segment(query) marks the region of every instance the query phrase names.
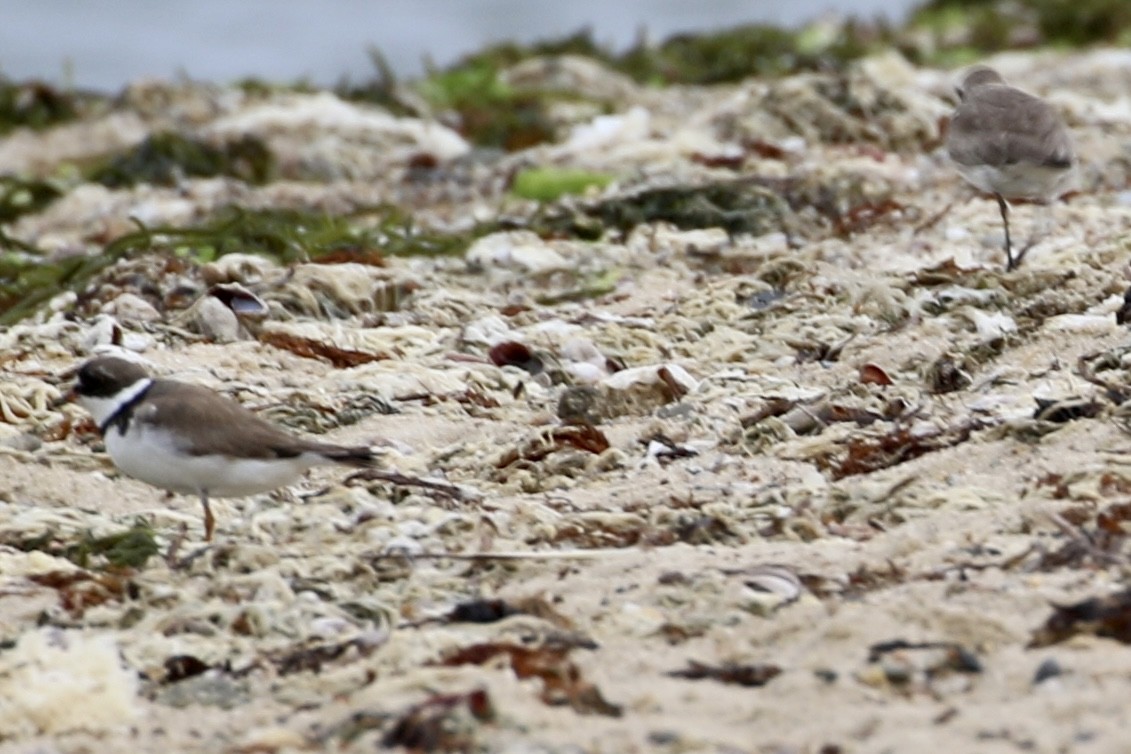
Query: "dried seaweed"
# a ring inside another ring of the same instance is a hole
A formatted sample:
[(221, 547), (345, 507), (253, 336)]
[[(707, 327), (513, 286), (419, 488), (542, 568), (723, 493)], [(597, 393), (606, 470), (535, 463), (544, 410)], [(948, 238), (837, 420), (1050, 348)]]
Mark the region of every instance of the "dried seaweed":
[(783, 671), (779, 666), (767, 663), (755, 664), (744, 664), (727, 662), (719, 665), (711, 665), (689, 659), (687, 669), (672, 671), (666, 674), (672, 677), (696, 680), (709, 679), (728, 684), (749, 687), (760, 687), (765, 685)]
[(486, 690), (478, 689), (466, 693), (438, 694), (410, 708), (396, 719), (393, 725), (384, 735), (381, 742), (384, 747), (403, 747), (411, 752), (466, 752), (474, 750), (474, 730), (480, 724), (494, 721), (496, 714), (493, 704)]
[(60, 604), (72, 618), (78, 619), (82, 617), (87, 609), (111, 602), (119, 602), (129, 598), (136, 588), (125, 574), (117, 573), (100, 573), (78, 570), (76, 571), (55, 571), (27, 576), (29, 581), (57, 591)]
[(954, 447), (968, 441), (974, 432), (985, 427), (981, 422), (972, 421), (960, 425), (925, 433), (912, 431), (908, 426), (898, 426), (883, 435), (868, 437), (852, 437), (844, 443), (844, 452), (827, 455), (814, 459), (818, 467), (829, 472), (832, 479), (836, 480), (892, 467), (934, 451)]
[(447, 666), (456, 666), (469, 664), (482, 665), (501, 655), (509, 659), (511, 668), (518, 678), (538, 678), (543, 681), (542, 700), (549, 705), (568, 705), (579, 713), (621, 717), (622, 707), (606, 701), (597, 687), (585, 681), (576, 665), (567, 659), (571, 647), (549, 646), (533, 648), (503, 643), (483, 643), (462, 648), (446, 655), (440, 664)]
[(391, 358), (389, 354), (373, 353), (341, 348), (319, 340), (294, 335), (283, 331), (263, 330), (258, 333), (258, 339), (262, 342), (290, 352), (305, 358), (315, 358), (328, 360), (335, 368), (346, 368)]
[(1044, 624), (1034, 631), (1028, 646), (1032, 648), (1051, 646), (1078, 635), (1090, 635), (1114, 639), (1124, 644), (1131, 644), (1131, 589), (1124, 589), (1110, 595), (1088, 599), (1068, 605), (1053, 605), (1053, 611)]
[(980, 673), (983, 669), (982, 663), (973, 652), (955, 642), (910, 642), (900, 639), (875, 643), (869, 647), (868, 662), (873, 663), (881, 661), (886, 655), (911, 651), (934, 650), (944, 650), (943, 659), (928, 671), (935, 674), (944, 670), (950, 670), (969, 673)]
[(358, 638), (340, 642), (317, 644), (300, 647), (270, 654), (267, 659), (280, 676), (303, 672), (319, 673), (325, 664), (339, 659), (351, 651), (355, 651), (358, 658), (368, 657), (380, 645), (364, 638)]
[(601, 431), (591, 425), (571, 425), (547, 429), (521, 446), (508, 451), (495, 463), (496, 467), (502, 469), (521, 461), (528, 462), (537, 462), (556, 452), (567, 448), (571, 448), (597, 454), (601, 453), (609, 449), (610, 443)]

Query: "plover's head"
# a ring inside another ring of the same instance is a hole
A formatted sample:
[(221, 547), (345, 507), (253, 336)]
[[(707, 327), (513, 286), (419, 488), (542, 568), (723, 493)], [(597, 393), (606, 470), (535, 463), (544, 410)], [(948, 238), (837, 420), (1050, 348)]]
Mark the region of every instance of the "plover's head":
[(986, 66), (976, 66), (967, 71), (961, 82), (956, 89), (959, 99), (964, 100), (967, 94), (977, 87), (996, 84), (1001, 85), (1005, 83), (1003, 78), (994, 70)]
[(76, 382), (71, 392), (76, 402), (91, 414), (96, 423), (101, 426), (117, 412), (119, 408), (147, 388), (151, 381), (144, 368), (133, 362), (117, 357), (102, 356), (91, 359), (78, 370)]

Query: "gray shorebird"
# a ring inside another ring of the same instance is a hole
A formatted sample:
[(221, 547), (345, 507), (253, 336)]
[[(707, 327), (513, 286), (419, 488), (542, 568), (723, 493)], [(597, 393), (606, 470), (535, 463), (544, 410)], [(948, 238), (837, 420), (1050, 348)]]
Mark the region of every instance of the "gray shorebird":
[(259, 417), (238, 403), (202, 386), (150, 377), (139, 364), (116, 357), (103, 356), (90, 360), (80, 367), (71, 395), (92, 416), (104, 438), (108, 453), (116, 466), (127, 475), (168, 491), (199, 495), (204, 511), (205, 540), (211, 540), (215, 523), (209, 502), (210, 497), (237, 497), (265, 492), (292, 483), (303, 473), (317, 464), (336, 463), (366, 467), (376, 463), (370, 447), (349, 447), (304, 440)]
[(1028, 245), (1014, 258), (1012, 251), (1009, 224), (1009, 200), (1023, 199), (1046, 204), (1056, 199), (1071, 187), (1075, 162), (1074, 151), (1065, 125), (1053, 107), (1043, 100), (1006, 84), (997, 72), (985, 66), (976, 66), (967, 72), (958, 88), (959, 104), (950, 121), (946, 148), (960, 175), (970, 184), (997, 199), (1004, 227), (1007, 270), (1012, 270), (1021, 264)]

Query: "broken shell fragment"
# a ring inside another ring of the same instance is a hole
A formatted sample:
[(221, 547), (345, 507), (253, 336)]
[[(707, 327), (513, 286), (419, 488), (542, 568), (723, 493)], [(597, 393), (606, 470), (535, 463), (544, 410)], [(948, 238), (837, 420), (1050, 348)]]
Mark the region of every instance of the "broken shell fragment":
[(216, 298), (238, 316), (244, 318), (257, 320), (266, 318), (269, 313), (269, 308), (263, 300), (243, 286), (237, 283), (213, 285), (206, 295)]
[(489, 350), (488, 355), (492, 363), (499, 367), (508, 366), (517, 367), (533, 375), (537, 375), (543, 371), (544, 367), (543, 361), (524, 344), (516, 341), (505, 341), (495, 345)]
[(260, 298), (237, 282), (212, 286), (185, 314), (189, 328), (216, 342), (232, 342), (248, 337), (244, 324), (265, 320), (270, 311), (268, 305)]

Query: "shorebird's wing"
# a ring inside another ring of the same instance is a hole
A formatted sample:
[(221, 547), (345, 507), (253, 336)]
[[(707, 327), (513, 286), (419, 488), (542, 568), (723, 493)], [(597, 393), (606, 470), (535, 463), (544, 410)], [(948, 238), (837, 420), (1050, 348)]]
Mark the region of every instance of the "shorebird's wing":
[(311, 444), (264, 420), (235, 401), (200, 386), (158, 380), (151, 387), (144, 402), (134, 414), (133, 420), (154, 429), (177, 426), (176, 441), (180, 449), (192, 455), (222, 455), (233, 458), (257, 459), (292, 458), (310, 450)]
[(955, 162), (965, 166), (984, 165), (996, 167), (1019, 164), (1025, 164), (1054, 169), (1068, 169), (1074, 160), (1069, 134), (1057, 112), (1044, 101), (1011, 87), (982, 87), (973, 91), (958, 109), (950, 124), (947, 143), (948, 153)]

